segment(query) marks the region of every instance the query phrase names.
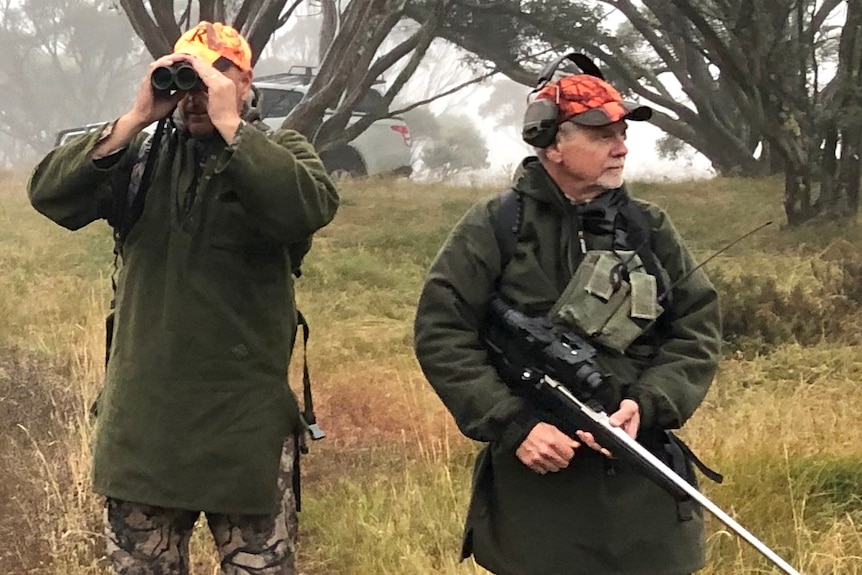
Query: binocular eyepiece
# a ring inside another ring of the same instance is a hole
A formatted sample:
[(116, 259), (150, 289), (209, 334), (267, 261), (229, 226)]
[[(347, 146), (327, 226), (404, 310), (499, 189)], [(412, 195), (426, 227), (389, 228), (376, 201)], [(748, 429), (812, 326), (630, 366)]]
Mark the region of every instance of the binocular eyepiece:
[(151, 75), (151, 85), (155, 91), (167, 93), (174, 91), (189, 91), (199, 85), (201, 81), (193, 66), (185, 62), (178, 62), (168, 66), (161, 66), (155, 69)]

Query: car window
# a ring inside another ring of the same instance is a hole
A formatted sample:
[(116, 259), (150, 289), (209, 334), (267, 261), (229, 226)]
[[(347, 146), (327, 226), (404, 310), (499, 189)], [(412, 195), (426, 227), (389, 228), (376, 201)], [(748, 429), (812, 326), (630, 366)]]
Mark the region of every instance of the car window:
[(262, 96), (261, 116), (265, 118), (286, 116), (302, 99), (302, 93), (293, 90), (289, 90), (266, 88), (258, 88)]

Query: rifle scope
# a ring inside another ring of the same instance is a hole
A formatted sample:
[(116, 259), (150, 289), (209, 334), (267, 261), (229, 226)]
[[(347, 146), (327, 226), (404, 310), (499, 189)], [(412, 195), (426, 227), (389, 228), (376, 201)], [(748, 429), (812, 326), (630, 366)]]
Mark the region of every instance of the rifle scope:
[(538, 367), (542, 375), (551, 375), (565, 381), (576, 395), (584, 401), (599, 400), (608, 390), (605, 379), (596, 360), (597, 350), (580, 336), (561, 326), (555, 325), (548, 317), (530, 317), (509, 305), (499, 297), (494, 297), (489, 304), (491, 328), (486, 335), (485, 342), (491, 349), (492, 360), (504, 361), (510, 364), (511, 373), (522, 373), (531, 366)]

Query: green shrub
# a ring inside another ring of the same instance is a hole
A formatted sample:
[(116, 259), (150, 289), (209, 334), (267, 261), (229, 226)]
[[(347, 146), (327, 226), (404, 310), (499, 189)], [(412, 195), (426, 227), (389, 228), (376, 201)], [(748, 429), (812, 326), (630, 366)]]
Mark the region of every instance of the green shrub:
[(809, 273), (784, 275), (758, 269), (746, 270), (734, 274), (721, 269), (711, 272), (710, 277), (720, 293), (724, 335), (730, 351), (741, 351), (745, 353), (765, 353), (784, 343), (811, 345), (821, 342), (843, 342), (854, 341), (858, 338), (857, 321), (862, 315), (862, 286), (858, 280), (862, 271), (862, 257), (843, 242), (832, 246), (818, 257), (809, 260)]

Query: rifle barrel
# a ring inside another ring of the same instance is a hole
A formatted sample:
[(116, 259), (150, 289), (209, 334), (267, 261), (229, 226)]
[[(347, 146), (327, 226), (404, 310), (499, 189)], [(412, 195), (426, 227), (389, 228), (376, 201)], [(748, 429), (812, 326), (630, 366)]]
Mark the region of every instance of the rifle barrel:
[(800, 575), (800, 573), (731, 517), (719, 507), (639, 443), (633, 439), (621, 428), (610, 426), (609, 417), (606, 413), (596, 411), (582, 402), (561, 383), (545, 375), (544, 382), (556, 392), (563, 396), (584, 414), (591, 418), (595, 423), (614, 435), (627, 448), (673, 484), (692, 498), (784, 572), (788, 575)]

